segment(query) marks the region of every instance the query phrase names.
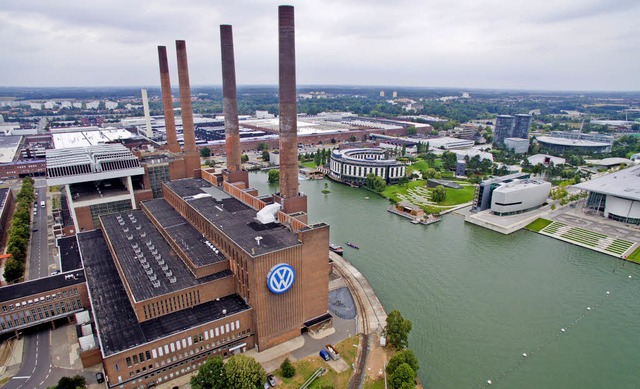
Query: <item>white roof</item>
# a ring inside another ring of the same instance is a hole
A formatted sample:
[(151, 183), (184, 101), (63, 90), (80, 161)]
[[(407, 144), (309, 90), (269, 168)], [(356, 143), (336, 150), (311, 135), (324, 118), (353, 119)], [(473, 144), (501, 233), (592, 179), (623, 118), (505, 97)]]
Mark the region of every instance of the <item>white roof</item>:
[(564, 138), (545, 136), (539, 136), (535, 139), (542, 143), (565, 146), (595, 147), (608, 147), (612, 145), (609, 143), (589, 141), (587, 140), (571, 139)]
[(551, 163), (552, 161), (554, 165), (558, 165), (565, 164), (566, 160), (563, 158), (542, 154), (536, 154), (527, 158), (531, 165), (543, 164), (545, 163), (545, 159), (549, 157)]
[(640, 164), (632, 167), (602, 176), (573, 186), (575, 188), (592, 192), (600, 193), (637, 201), (640, 201)]
[(494, 192), (498, 192), (502, 193), (518, 191), (525, 188), (537, 186), (547, 186), (551, 189), (551, 183), (540, 179), (517, 179), (507, 183), (503, 184), (494, 190)]
[(612, 157), (614, 158), (594, 159), (585, 160), (586, 163), (595, 165), (604, 166), (613, 166), (615, 165), (626, 164), (630, 165), (634, 162), (630, 160), (631, 159)]

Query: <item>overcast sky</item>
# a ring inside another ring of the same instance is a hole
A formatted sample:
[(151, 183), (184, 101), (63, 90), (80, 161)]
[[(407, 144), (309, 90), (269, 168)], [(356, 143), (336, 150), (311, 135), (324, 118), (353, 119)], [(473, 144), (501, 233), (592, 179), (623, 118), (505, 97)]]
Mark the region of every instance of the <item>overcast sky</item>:
[[(300, 0), (287, 3), (295, 6), (297, 74), (298, 84), (322, 84), (481, 88), (516, 88), (562, 90), (640, 90), (640, 0)], [(0, 86), (159, 86), (157, 45), (167, 45), (173, 86), (177, 86), (175, 39), (186, 39), (192, 85), (221, 85), (219, 24), (233, 24), (237, 80), (238, 84), (276, 84), (278, 80), (277, 61), (277, 5), (284, 3), (267, 0), (156, 0), (150, 1), (93, 0), (89, 1), (41, 0), (3, 0), (0, 9)]]

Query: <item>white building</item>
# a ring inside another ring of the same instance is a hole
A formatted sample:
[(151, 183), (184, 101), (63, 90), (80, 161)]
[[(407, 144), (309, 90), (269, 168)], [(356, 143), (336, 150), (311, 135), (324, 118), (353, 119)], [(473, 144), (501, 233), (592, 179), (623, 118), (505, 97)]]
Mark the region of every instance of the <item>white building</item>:
[(107, 100), (105, 102), (105, 108), (108, 109), (116, 109), (119, 103)]
[(536, 154), (527, 158), (530, 164), (534, 166), (538, 164), (541, 164), (545, 166), (549, 166), (551, 162), (552, 163), (557, 166), (558, 165), (566, 164), (566, 160), (563, 158), (553, 156), (544, 154)]
[(622, 222), (627, 224), (640, 225), (640, 164), (632, 167), (581, 183), (572, 187), (590, 192), (587, 201), (586, 208), (606, 218)]
[(442, 137), (438, 138), (433, 138), (422, 141), (424, 142), (428, 142), (431, 149), (443, 149), (447, 150), (456, 149), (463, 149), (472, 147), (474, 145), (474, 141), (472, 140), (461, 139), (449, 137)]
[(85, 105), (87, 110), (88, 109), (98, 109), (99, 107), (100, 102), (98, 101), (90, 101), (92, 102), (87, 102)]
[(518, 179), (507, 183), (502, 184), (492, 192), (491, 205), (491, 210), (495, 215), (503, 216), (525, 212), (537, 208), (543, 204), (548, 197), (552, 183), (537, 179)]
[(330, 177), (338, 181), (356, 184), (363, 184), (366, 180), (367, 175), (372, 174), (382, 177), (388, 184), (398, 182), (400, 178), (405, 176), (406, 169), (405, 165), (393, 159), (386, 159), (386, 150), (379, 148), (363, 148), (359, 149), (337, 150), (332, 151), (330, 163)]
[(529, 140), (521, 138), (505, 138), (504, 143), (505, 147), (509, 150), (513, 150), (517, 154), (523, 154), (528, 152), (529, 146)]

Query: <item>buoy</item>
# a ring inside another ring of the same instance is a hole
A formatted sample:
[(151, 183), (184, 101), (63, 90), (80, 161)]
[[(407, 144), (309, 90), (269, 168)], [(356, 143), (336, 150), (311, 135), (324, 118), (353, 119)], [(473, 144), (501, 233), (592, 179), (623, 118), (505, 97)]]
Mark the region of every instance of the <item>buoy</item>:
[(523, 355), (522, 353), (523, 357), (527, 357), (527, 353), (523, 353)]
[(563, 328), (561, 328), (561, 332), (565, 332), (565, 329)]
[(487, 380), (487, 384), (491, 385), (492, 383), (492, 381), (491, 380)]
[(606, 294), (609, 295), (611, 293), (608, 291), (606, 291)]
[(587, 307), (587, 310), (591, 310), (591, 308), (589, 307)]
[(630, 279), (633, 277), (630, 275), (627, 277)]

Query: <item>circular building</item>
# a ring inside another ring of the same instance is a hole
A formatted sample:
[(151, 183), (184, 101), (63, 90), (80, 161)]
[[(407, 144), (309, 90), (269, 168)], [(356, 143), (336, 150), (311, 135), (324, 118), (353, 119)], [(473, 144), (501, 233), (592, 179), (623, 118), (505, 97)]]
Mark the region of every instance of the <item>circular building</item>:
[(591, 152), (598, 153), (607, 152), (611, 151), (612, 143), (600, 142), (591, 140), (577, 139), (571, 139), (547, 136), (538, 136), (536, 139), (542, 147), (553, 152), (561, 152), (569, 151), (583, 153), (587, 153)]
[(368, 174), (373, 174), (381, 177), (389, 184), (397, 183), (401, 177), (405, 176), (406, 169), (405, 165), (393, 159), (388, 159), (384, 149), (380, 148), (357, 148), (359, 149), (333, 150), (331, 155), (330, 168), (330, 176), (335, 180), (351, 184), (364, 184)]

